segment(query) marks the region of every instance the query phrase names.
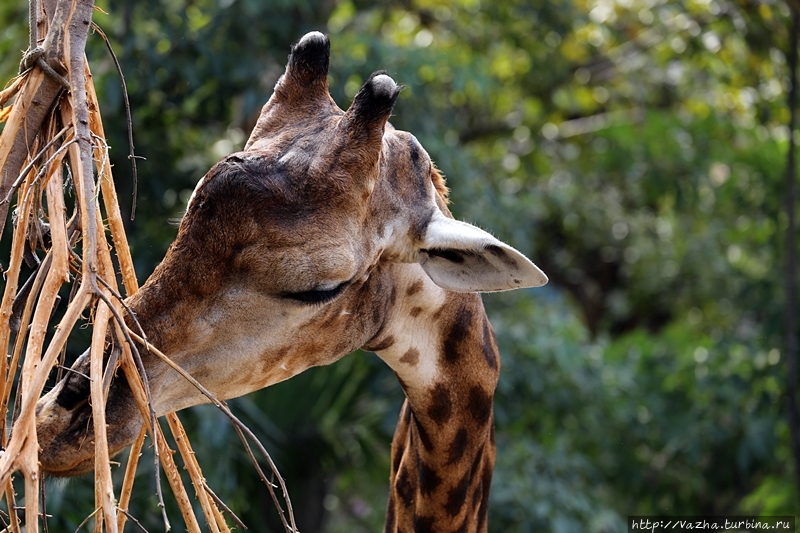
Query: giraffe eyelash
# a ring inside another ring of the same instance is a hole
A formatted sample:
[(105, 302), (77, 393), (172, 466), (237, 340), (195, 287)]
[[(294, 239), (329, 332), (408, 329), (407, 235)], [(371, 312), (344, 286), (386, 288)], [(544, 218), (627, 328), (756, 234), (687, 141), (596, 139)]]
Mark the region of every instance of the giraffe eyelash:
[(316, 304), (320, 305), (333, 300), (340, 294), (349, 283), (350, 282), (344, 282), (331, 289), (317, 289), (313, 290), (289, 293), (285, 293), (284, 297), (306, 304)]

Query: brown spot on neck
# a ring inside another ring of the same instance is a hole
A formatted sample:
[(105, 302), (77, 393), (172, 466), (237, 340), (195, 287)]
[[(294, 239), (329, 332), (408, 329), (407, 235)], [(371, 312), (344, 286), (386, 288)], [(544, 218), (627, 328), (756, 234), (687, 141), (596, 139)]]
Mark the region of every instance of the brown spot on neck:
[(492, 414), (492, 407), (493, 401), (491, 395), (478, 386), (474, 386), (470, 388), (467, 408), (473, 419), (480, 427), (484, 427), (490, 421)]
[(451, 365), (457, 363), (461, 358), (464, 353), (468, 352), (472, 345), (471, 332), (471, 327), (473, 324), (474, 314), (472, 310), (463, 307), (458, 310), (448, 328), (444, 331), (441, 349), (442, 357), (445, 363)]
[(483, 325), (482, 351), (487, 364), (491, 370), (497, 370), (499, 365), (499, 351), (496, 342), (496, 338), (494, 332), (488, 319), (484, 318)]
[(418, 293), (423, 289), (424, 285), (423, 280), (419, 279), (409, 286), (406, 291), (406, 296), (412, 296)]
[(422, 516), (414, 516), (414, 533), (435, 533), (434, 525), (435, 521), (434, 517)]
[(417, 349), (412, 347), (401, 357), (399, 361), (406, 364), (413, 366), (417, 365), (418, 361), (419, 361), (420, 353)]
[(410, 475), (406, 464), (402, 464), (394, 483), (394, 491), (398, 496), (404, 506), (409, 507), (414, 503), (414, 488), (411, 482)]
[(467, 493), (474, 475), (474, 473), (471, 468), (470, 470), (464, 473), (464, 474), (457, 484), (448, 493), (447, 502), (445, 506), (445, 510), (449, 515), (454, 517), (458, 515), (463, 507), (466, 503)]
[(413, 427), (413, 434), (416, 435), (426, 451), (430, 452), (433, 448), (433, 443), (430, 437), (424, 427), (419, 422), (416, 418), (412, 418), (413, 422), (412, 429)]
[(442, 484), (442, 478), (437, 474), (436, 470), (422, 461), (418, 457), (418, 474), (420, 490), (423, 495), (429, 495), (437, 489)]
[(467, 430), (462, 427), (458, 431), (450, 444), (448, 451), (448, 459), (447, 464), (450, 465), (456, 463), (461, 460), (465, 453), (469, 442), (469, 438)]
[(452, 415), (452, 401), (449, 390), (443, 384), (437, 384), (431, 392), (429, 403), (426, 413), (437, 424), (442, 425), (448, 422)]

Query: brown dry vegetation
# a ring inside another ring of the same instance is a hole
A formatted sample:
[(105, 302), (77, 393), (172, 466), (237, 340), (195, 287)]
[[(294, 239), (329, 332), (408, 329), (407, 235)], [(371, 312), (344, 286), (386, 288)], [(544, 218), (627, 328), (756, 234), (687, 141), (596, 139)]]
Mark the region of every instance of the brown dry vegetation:
[[(94, 8), (92, 0), (31, 0), (31, 43), (20, 74), (0, 94), (0, 123), (4, 123), (0, 141), (0, 235), (11, 204), (15, 203), (11, 254), (5, 274), (5, 287), (0, 308), (0, 343), (11, 348), (8, 358), (0, 357), (0, 447), (0, 490), (8, 511), (5, 531), (37, 533), (43, 516), (39, 500), (43, 482), (39, 467), (34, 408), (53, 369), (64, 364), (65, 346), (75, 326), (87, 315), (92, 329), (91, 356), (91, 399), (94, 423), (95, 469), (95, 512), (86, 519), (94, 519), (94, 531), (122, 532), (128, 519), (141, 528), (127, 510), (141, 449), (147, 437), (156, 442), (156, 484), (163, 511), (158, 469), (159, 462), (177, 501), (188, 532), (201, 529), (165, 435), (152, 410), (145, 376), (135, 343), (166, 359), (158, 350), (148, 344), (142, 330), (134, 331), (122, 320), (127, 311), (124, 300), (138, 289), (109, 164), (108, 149), (92, 77), (84, 50)], [(104, 416), (110, 377), (120, 369), (126, 375), (147, 425), (129, 452), (122, 487), (113, 487)], [(231, 513), (206, 483), (180, 420), (174, 413), (165, 417), (202, 509), (208, 530), (217, 533), (231, 530), (220, 508)], [(206, 393), (210, 400), (231, 417), (244, 442), (253, 436), (221, 403)], [(60, 294), (70, 294), (66, 311), (56, 324), (53, 318)], [(15, 475), (24, 477), (24, 504), (21, 508), (12, 482)], [(286, 531), (296, 531), (288, 497)], [(21, 280), (24, 261), (33, 269), (28, 280)], [(65, 187), (74, 191), (74, 201), (65, 196)], [(36, 249), (44, 251), (43, 260), (36, 255)], [(259, 471), (264, 482), (273, 487), (264, 474)], [(164, 513), (165, 530), (171, 528)], [(263, 455), (267, 451), (255, 440)], [(123, 287), (119, 289), (117, 271)]]

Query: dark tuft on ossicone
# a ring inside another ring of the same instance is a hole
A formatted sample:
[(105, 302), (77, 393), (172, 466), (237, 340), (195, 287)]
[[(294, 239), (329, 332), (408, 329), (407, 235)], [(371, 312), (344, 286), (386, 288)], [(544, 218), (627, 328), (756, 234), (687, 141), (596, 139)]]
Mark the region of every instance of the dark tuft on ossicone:
[(353, 102), (351, 111), (354, 119), (359, 122), (369, 124), (381, 120), (385, 120), (391, 112), (402, 87), (397, 85), (392, 78), (387, 75), (385, 71), (377, 71), (370, 76), (356, 95)]
[(292, 48), (289, 58), (290, 70), (292, 77), (302, 82), (310, 82), (322, 76), (327, 76), (329, 64), (330, 52), (330, 42), (328, 37), (321, 33), (315, 31), (307, 34), (298, 41)]

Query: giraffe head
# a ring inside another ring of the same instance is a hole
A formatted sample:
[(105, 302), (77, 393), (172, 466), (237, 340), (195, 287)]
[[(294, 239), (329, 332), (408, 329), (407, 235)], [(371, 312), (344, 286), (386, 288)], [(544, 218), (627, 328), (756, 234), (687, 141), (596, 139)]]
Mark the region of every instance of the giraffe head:
[[(221, 399), (235, 397), (289, 378), (310, 367), (330, 363), (361, 347), (380, 351), (374, 341), (393, 319), (393, 310), (406, 293), (398, 288), (398, 278), (425, 278), (426, 286), (460, 292), (495, 291), (543, 285), (548, 278), (522, 254), (476, 227), (452, 219), (446, 205), (444, 184), (426, 152), (412, 134), (396, 130), (387, 122), (401, 88), (382, 71), (369, 77), (346, 112), (339, 108), (328, 93), (327, 76), (330, 45), (326, 36), (314, 31), (303, 37), (292, 49), (288, 64), (243, 151), (225, 157), (197, 184), (175, 242), (148, 281), (128, 302), (151, 341)], [(82, 356), (69, 374), (37, 404), (37, 431), (41, 448), (40, 459), (43, 470), (66, 477), (93, 469), (91, 410), (88, 401), (88, 356)], [(156, 412), (161, 415), (206, 401), (198, 391), (153, 356), (142, 353)], [(132, 442), (143, 422), (123, 376), (112, 381), (107, 406), (110, 450), (115, 454)]]

